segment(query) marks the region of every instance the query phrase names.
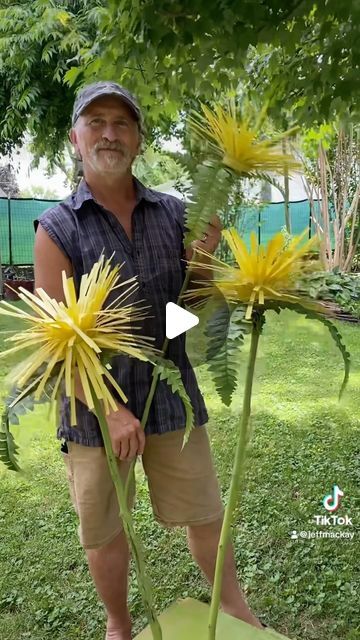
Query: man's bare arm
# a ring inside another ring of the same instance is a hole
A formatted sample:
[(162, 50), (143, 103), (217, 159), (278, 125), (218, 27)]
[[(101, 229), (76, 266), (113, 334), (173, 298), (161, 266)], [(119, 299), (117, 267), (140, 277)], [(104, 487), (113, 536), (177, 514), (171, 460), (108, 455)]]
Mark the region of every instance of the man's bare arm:
[(43, 288), (49, 296), (59, 301), (64, 301), (64, 295), (62, 283), (62, 272), (64, 269), (68, 278), (72, 275), (72, 266), (70, 261), (49, 236), (40, 224), (39, 225), (35, 237), (34, 258), (35, 288)]

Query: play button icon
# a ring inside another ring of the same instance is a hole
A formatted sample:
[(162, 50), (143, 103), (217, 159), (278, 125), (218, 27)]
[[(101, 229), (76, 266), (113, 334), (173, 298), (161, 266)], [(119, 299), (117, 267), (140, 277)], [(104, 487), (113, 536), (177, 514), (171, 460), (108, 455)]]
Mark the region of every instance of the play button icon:
[(195, 326), (199, 323), (199, 318), (194, 314), (184, 309), (175, 303), (170, 302), (166, 304), (166, 336), (168, 339), (172, 339), (187, 331)]

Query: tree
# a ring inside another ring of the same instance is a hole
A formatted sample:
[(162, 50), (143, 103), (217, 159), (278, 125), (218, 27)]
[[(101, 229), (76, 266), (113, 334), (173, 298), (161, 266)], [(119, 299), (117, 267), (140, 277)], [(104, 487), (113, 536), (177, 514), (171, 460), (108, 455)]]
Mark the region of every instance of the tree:
[(360, 57), (360, 6), (357, 0), (320, 0), (315, 4), (307, 0), (277, 0), (240, 3), (224, 0), (220, 3), (210, 3), (205, 0), (187, 0), (180, 2), (152, 0), (139, 1), (127, 0), (110, 0), (107, 13), (102, 8), (96, 53), (91, 49), (81, 55), (82, 71), (76, 66), (67, 73), (69, 82), (80, 73), (89, 78), (111, 75), (118, 78), (140, 96), (143, 104), (149, 110), (149, 120), (152, 125), (166, 126), (181, 108), (187, 112), (201, 100), (215, 99), (224, 90), (244, 84), (251, 86), (281, 112), (284, 101), (295, 109), (296, 117), (312, 121), (325, 118), (331, 113), (347, 110), (349, 104), (358, 111), (360, 88), (358, 68)]
[(29, 188), (21, 190), (20, 195), (21, 198), (30, 198), (48, 200), (55, 200), (59, 199), (55, 190), (48, 187), (44, 187), (41, 185), (31, 185)]
[(338, 123), (329, 125), (324, 125), (318, 130), (311, 129), (305, 135), (303, 141), (304, 163), (306, 171), (304, 179), (304, 185), (310, 202), (312, 222), (321, 242), (322, 260), (329, 270), (338, 269), (345, 272), (351, 270), (353, 260), (360, 244), (360, 130), (351, 124)]
[(20, 0), (15, 4), (7, 0), (0, 0), (0, 112), (5, 115), (0, 123), (0, 151), (7, 151), (20, 141), (26, 129), (33, 135), (36, 154), (52, 161), (60, 156), (66, 139), (75, 91), (82, 83), (99, 78), (112, 79), (124, 84), (138, 96), (145, 112), (150, 141), (162, 134), (183, 136), (183, 129), (176, 128), (176, 123), (201, 101), (210, 101), (232, 88), (236, 91), (245, 90), (269, 103), (271, 115), (276, 118), (286, 106), (292, 118), (310, 123), (350, 110), (354, 116), (359, 112), (360, 96), (360, 6), (357, 0), (292, 0), (262, 0), (239, 3), (227, 0), (216, 3), (203, 0), (69, 0)]
[(176, 159), (170, 155), (157, 149), (153, 146), (148, 146), (144, 152), (136, 160), (134, 166), (134, 174), (149, 187), (163, 189), (172, 187), (180, 192), (185, 193), (190, 187), (191, 183), (189, 174), (185, 167)]
[(15, 198), (19, 197), (20, 192), (18, 187), (16, 175), (10, 163), (5, 165), (0, 167), (0, 190), (4, 192), (7, 197), (11, 198)]
[(93, 45), (96, 35), (96, 23), (92, 18), (91, 8), (100, 4), (97, 0), (64, 0), (60, 2), (39, 0), (20, 0), (16, 4), (8, 0), (2, 0), (0, 6), (0, 153), (6, 154), (22, 142), (27, 131), (33, 140), (33, 150), (38, 158), (45, 157), (54, 164), (63, 162), (62, 155), (70, 123), (70, 116), (75, 95), (76, 85), (70, 87), (63, 82), (66, 71), (75, 63), (82, 48)]

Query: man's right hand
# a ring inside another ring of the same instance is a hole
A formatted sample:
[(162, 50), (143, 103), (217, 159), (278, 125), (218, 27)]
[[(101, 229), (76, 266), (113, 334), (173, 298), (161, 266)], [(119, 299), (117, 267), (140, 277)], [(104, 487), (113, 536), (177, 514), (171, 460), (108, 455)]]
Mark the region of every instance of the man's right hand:
[(145, 444), (145, 434), (140, 422), (126, 407), (118, 404), (118, 409), (109, 413), (106, 417), (109, 429), (110, 436), (114, 453), (121, 460), (130, 460), (143, 453)]

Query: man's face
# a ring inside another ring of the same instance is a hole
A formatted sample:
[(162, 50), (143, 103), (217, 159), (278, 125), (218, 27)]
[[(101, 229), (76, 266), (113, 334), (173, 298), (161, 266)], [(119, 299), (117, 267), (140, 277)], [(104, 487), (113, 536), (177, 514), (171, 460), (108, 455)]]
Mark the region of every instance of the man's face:
[(96, 100), (89, 105), (78, 119), (70, 133), (70, 138), (81, 158), (85, 169), (89, 167), (93, 171), (102, 175), (122, 176), (129, 171), (134, 160), (139, 151), (140, 143), (139, 127), (130, 109), (118, 97), (104, 96)]

